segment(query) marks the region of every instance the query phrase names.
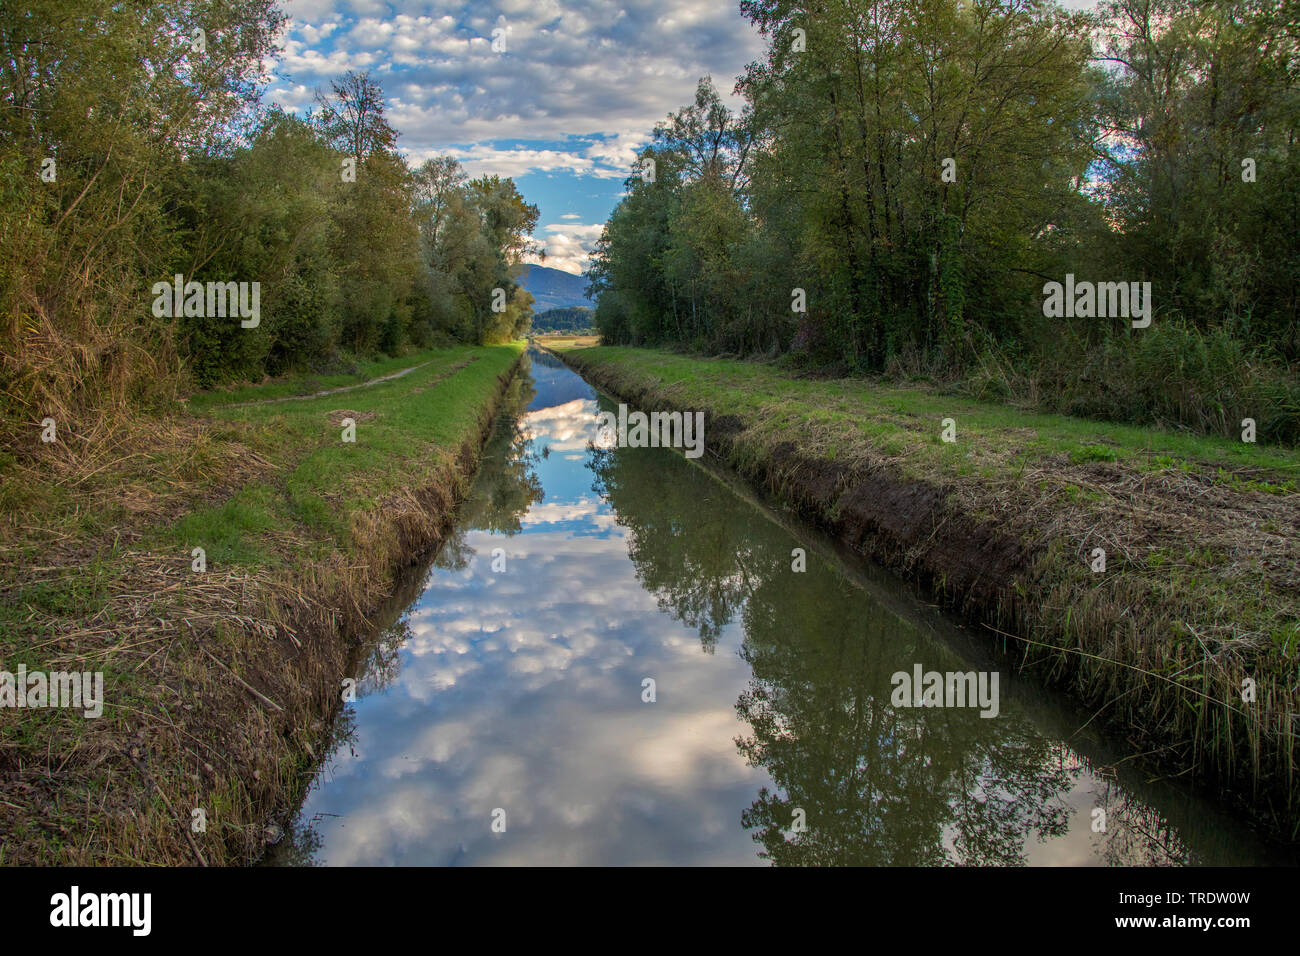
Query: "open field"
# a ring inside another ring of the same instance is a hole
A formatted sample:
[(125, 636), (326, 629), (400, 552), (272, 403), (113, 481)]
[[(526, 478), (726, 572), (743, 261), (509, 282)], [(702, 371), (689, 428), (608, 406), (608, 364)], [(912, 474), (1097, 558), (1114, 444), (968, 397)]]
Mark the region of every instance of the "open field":
[(544, 347), (560, 349), (581, 348), (596, 346), (599, 342), (599, 335), (571, 335), (555, 333), (557, 334), (539, 334), (534, 336), (535, 340)]
[[(524, 346), (453, 347), (370, 365), (360, 375), (302, 379), (197, 396), (173, 416), (121, 423), (108, 434), (81, 434), (71, 422), (30, 461), (2, 460), (4, 524), (0, 531), (0, 649), (8, 670), (102, 671), (105, 703), (99, 720), (72, 709), (2, 710), (0, 744), (0, 858), (5, 863), (231, 863), (253, 859), (265, 844), (264, 821), (302, 789), (322, 727), (339, 701), (339, 679), (365, 615), (390, 592), (396, 572), (437, 543), (465, 489), (496, 405)], [(410, 374), (348, 392), (295, 401), (233, 405), (351, 385), (410, 368)], [(355, 425), (355, 440), (347, 440), (345, 418)], [(193, 830), (197, 810), (206, 828)]]
[[(560, 353), (584, 375), (637, 408), (707, 410), (706, 448), (875, 561), (906, 574), (976, 621), (1019, 662), (1069, 689), (1146, 753), (1146, 762), (1165, 773), (1196, 775), (1227, 790), (1285, 840), (1298, 836), (1295, 728), (1300, 634), (1300, 451), (1022, 411), (916, 388), (880, 387), (870, 381), (801, 378), (766, 364), (687, 357), (638, 348), (569, 348)], [(947, 423), (955, 440), (942, 440)]]

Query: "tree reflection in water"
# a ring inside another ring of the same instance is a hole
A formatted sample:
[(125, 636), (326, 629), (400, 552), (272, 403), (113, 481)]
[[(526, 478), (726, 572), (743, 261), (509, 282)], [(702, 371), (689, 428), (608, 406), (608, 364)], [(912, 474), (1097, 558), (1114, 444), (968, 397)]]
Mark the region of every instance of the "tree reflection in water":
[[(429, 706), (409, 708), (402, 692), (362, 709), (345, 708), (335, 726), (341, 750), (356, 753), (355, 726), (363, 726), (376, 762), (403, 760), (405, 785), (395, 790), (386, 773), (366, 780), (364, 753), (349, 762), (330, 799), (306, 803), (372, 822), (381, 848), (344, 850), (359, 858), (459, 860), (468, 851), (452, 824), (465, 786), (477, 779), (479, 755), (511, 757), (518, 784), (540, 792), (538, 813), (552, 813), (533, 850), (552, 854), (551, 838), (573, 848), (566, 815), (574, 796), (546, 776), (551, 755), (564, 761), (567, 775), (604, 793), (590, 808), (606, 828), (584, 829), (593, 858), (629, 860), (675, 858), (656, 843), (683, 839), (680, 813), (648, 810), (639, 789), (648, 754), (676, 768), (661, 781), (664, 806), (707, 808), (727, 831), (711, 851), (752, 858), (745, 832), (759, 845), (759, 857), (781, 864), (951, 865), (1097, 861), (1123, 864), (1240, 862), (1233, 831), (1198, 802), (1128, 775), (1112, 780), (1091, 770), (1085, 753), (1107, 764), (1116, 760), (1075, 730), (1087, 720), (1003, 680), (999, 716), (981, 719), (978, 709), (893, 708), (891, 675), (918, 665), (937, 671), (979, 670), (931, 619), (810, 548), (804, 573), (791, 570), (791, 548), (807, 545), (701, 469), (662, 449), (581, 450), (595, 423), (592, 393), (581, 380), (543, 356), (511, 389), (473, 492), (433, 571), (412, 581), (395, 609), (424, 605), (415, 621), (405, 614), (368, 646), (360, 690), (364, 696), (396, 682)], [(696, 684), (680, 699), (693, 715), (685, 727), (670, 720), (623, 736), (608, 698), (610, 661), (630, 652), (627, 636), (643, 651), (671, 653), (676, 674)], [(559, 547), (570, 573), (560, 579), (539, 574), (508, 592), (503, 609), (482, 615), (483, 581), (423, 600), (427, 584), (459, 577), (473, 556), (470, 533), (484, 528), (507, 536), (528, 531), (536, 551)], [(411, 852), (387, 846), (409, 817), (400, 800), (423, 801), (423, 785), (453, 809)], [(474, 743), (461, 767), (427, 756), (427, 729), (450, 727)], [(446, 692), (426, 693), (443, 657), (480, 654)], [(640, 601), (642, 587), (664, 613), (695, 633), (711, 661), (681, 657), (681, 626), (669, 625)], [(466, 650), (429, 630), (465, 623), (470, 634), (495, 621), (504, 623)], [(636, 837), (608, 821), (631, 789), (643, 826)], [(615, 599), (631, 607), (618, 623), (629, 630), (606, 641), (600, 626)], [(315, 859), (320, 842), (300, 833), (290, 863)], [(498, 647), (492, 634), (515, 626), (538, 641)], [(513, 727), (518, 742), (498, 749), (486, 744), (499, 727)], [(1108, 831), (1091, 834), (1089, 812), (1099, 805), (1107, 810)], [(541, 474), (557, 508), (524, 517), (542, 498)], [(563, 453), (542, 466), (531, 436)], [(341, 820), (315, 822), (344, 845)], [(554, 519), (579, 498), (584, 520)], [(515, 665), (555, 648), (540, 670)], [(432, 654), (413, 660), (404, 651), (423, 640)], [(600, 505), (584, 492), (590, 467)], [(593, 737), (588, 729), (600, 719), (610, 731)], [(600, 760), (626, 746), (629, 758)], [(568, 590), (556, 605), (554, 580)]]
[[(401, 650), (414, 636), (407, 613), (426, 586), (432, 567), (462, 571), (476, 552), (466, 544), (466, 533), (481, 528), (512, 535), (521, 531), (521, 517), (545, 495), (534, 468), (537, 458), (522, 427), (523, 415), (536, 394), (526, 355), (519, 371), (505, 389), (498, 406), (494, 430), (485, 449), (469, 498), (462, 504), (458, 519), (431, 561), (399, 583), (386, 605), (393, 610), (390, 622), (380, 628), (363, 644), (355, 672), (357, 699), (384, 691), (396, 681), (401, 667)], [(315, 865), (322, 838), (310, 821), (303, 821), (275, 852), (275, 859), (282, 865)], [(355, 736), (355, 710), (346, 706), (340, 708), (330, 727), (329, 739), (322, 753), (331, 753), (343, 745), (352, 746)], [(306, 773), (318, 773), (325, 767), (323, 762)]]
[(543, 501), (544, 491), (534, 469), (538, 458), (522, 426), (524, 413), (536, 393), (526, 364), (508, 387), (499, 407), (496, 427), (483, 453), (482, 462), (471, 496), (462, 506), (456, 525), (435, 560), (435, 567), (451, 570), (464, 570), (475, 553), (465, 542), (467, 533), (474, 530), (488, 530), (512, 536), (521, 530), (521, 518), (533, 504)]
[[(594, 490), (608, 498), (625, 535), (638, 578), (665, 611), (697, 631), (705, 651), (712, 651), (724, 629), (737, 620), (743, 631), (740, 653), (754, 673), (735, 706), (750, 732), (735, 741), (747, 761), (768, 771), (776, 786), (763, 788), (741, 818), (768, 859), (780, 864), (935, 865), (1020, 865), (1032, 844), (1065, 834), (1074, 810), (1064, 799), (1087, 766), (1064, 742), (1044, 735), (1012, 699), (996, 719), (980, 718), (976, 709), (900, 709), (890, 706), (891, 675), (922, 661), (928, 670), (971, 670), (953, 649), (884, 608), (814, 552), (809, 554), (805, 573), (791, 570), (791, 549), (800, 543), (700, 469), (655, 449), (593, 449)], [(1140, 818), (1144, 824), (1093, 836), (1111, 863), (1186, 862), (1186, 851), (1160, 813), (1129, 796), (1111, 813), (1112, 822)], [(796, 810), (803, 810), (807, 830), (794, 832)]]

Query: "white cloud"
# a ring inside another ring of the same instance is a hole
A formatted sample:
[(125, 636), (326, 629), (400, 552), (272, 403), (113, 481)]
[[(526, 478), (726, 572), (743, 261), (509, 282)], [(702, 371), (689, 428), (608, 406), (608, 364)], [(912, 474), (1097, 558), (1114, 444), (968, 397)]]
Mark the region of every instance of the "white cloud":
[[(369, 70), (385, 91), (388, 120), (399, 132), (399, 146), (413, 163), (447, 152), (459, 159), (471, 176), (490, 174), (513, 177), (542, 173), (620, 181), (630, 175), (637, 150), (648, 142), (655, 123), (692, 100), (699, 77), (710, 73), (722, 94), (738, 106), (730, 90), (747, 62), (761, 58), (764, 44), (757, 31), (741, 17), (735, 4), (708, 0), (623, 0), (618, 6), (598, 0), (483, 0), (468, 7), (433, 0), (285, 0), (286, 26), (278, 79), (269, 88), (269, 99), (291, 110), (311, 108), (315, 93), (350, 70)], [(600, 228), (568, 221), (545, 229), (546, 264), (575, 274), (585, 270)], [(497, 25), (507, 28), (507, 52), (491, 50), (491, 32)]]
[(650, 141), (649, 130), (641, 132), (624, 132), (599, 140), (585, 151), (586, 156), (606, 166), (623, 171), (621, 175), (625, 176), (629, 174), (637, 158), (638, 151)]
[[(581, 273), (588, 267), (592, 253), (604, 228), (603, 224), (562, 223), (541, 226), (544, 236), (540, 241), (546, 255), (544, 262), (546, 266), (577, 274)], [(540, 258), (534, 257), (528, 261), (541, 262)]]
[(453, 151), (469, 175), (476, 176), (486, 173), (516, 177), (532, 172), (568, 172), (578, 174), (592, 174), (596, 172), (593, 162), (574, 153), (549, 149), (503, 149), (485, 145), (475, 145)]
[[(351, 0), (339, 8), (325, 0), (289, 0), (286, 9), (290, 17), (283, 70), (292, 80), (279, 88), (324, 86), (350, 68), (383, 71), (390, 115), (406, 149), (426, 151), (489, 140), (556, 140), (600, 134), (610, 137), (589, 147), (583, 157), (601, 168), (630, 166), (633, 151), (664, 115), (690, 101), (699, 76), (710, 72), (725, 95), (745, 63), (762, 55), (762, 41), (733, 5), (707, 0), (627, 0), (617, 8), (597, 0), (576, 0), (561, 7), (550, 0), (497, 0), (476, 5), (475, 14), (457, 21), (450, 6), (403, 0), (386, 3)], [(508, 28), (506, 53), (492, 52), (489, 34), (502, 15)]]

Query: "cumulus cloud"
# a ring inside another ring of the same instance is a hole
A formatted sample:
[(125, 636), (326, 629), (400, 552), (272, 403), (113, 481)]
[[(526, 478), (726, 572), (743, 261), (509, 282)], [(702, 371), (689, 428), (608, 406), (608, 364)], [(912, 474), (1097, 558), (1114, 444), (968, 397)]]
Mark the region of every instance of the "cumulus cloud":
[[(349, 69), (374, 69), (389, 99), (389, 114), (407, 150), (428, 152), (501, 140), (565, 141), (585, 137), (562, 167), (606, 177), (626, 176), (637, 148), (657, 121), (689, 100), (699, 76), (711, 72), (725, 93), (745, 63), (760, 56), (763, 47), (756, 31), (740, 17), (734, 5), (708, 0), (628, 0), (616, 6), (596, 0), (572, 0), (562, 6), (554, 0), (489, 0), (464, 13), (459, 6), (403, 0), (384, 3), (377, 0), (288, 0), (282, 83), (272, 85), (271, 97), (293, 109), (302, 106), (298, 88), (323, 86)], [(510, 168), (546, 169), (558, 158), (537, 150), (523, 150)], [(500, 26), (506, 30), (506, 52), (492, 51), (492, 31)], [(489, 155), (468, 155), (470, 161), (505, 160), (501, 150)]]
[(472, 176), (487, 174), (517, 177), (533, 172), (563, 172), (601, 176), (601, 171), (596, 169), (593, 161), (575, 153), (552, 149), (500, 148), (485, 144), (475, 145), (455, 151), (467, 173)]
[[(603, 224), (562, 223), (541, 226), (542, 235), (539, 240), (546, 257), (544, 261), (545, 265), (575, 274), (580, 274), (586, 269), (595, 246), (604, 228)], [(541, 257), (530, 257), (529, 261), (542, 263)]]
[[(399, 134), (399, 146), (414, 164), (441, 153), (456, 156), (471, 176), (490, 174), (513, 177), (542, 174), (616, 183), (631, 174), (637, 151), (647, 143), (655, 123), (690, 101), (699, 77), (710, 73), (725, 96), (745, 64), (762, 56), (763, 40), (732, 3), (704, 0), (564, 0), (487, 0), (470, 5), (424, 0), (284, 0), (289, 20), (280, 43), (282, 59), (268, 98), (289, 110), (303, 111), (313, 106), (314, 94), (350, 70), (368, 70), (384, 89), (388, 117)], [(586, 269), (600, 227), (571, 222), (582, 217), (571, 213), (543, 229), (546, 265), (577, 274)], [(504, 30), (505, 51), (493, 51), (493, 30)]]

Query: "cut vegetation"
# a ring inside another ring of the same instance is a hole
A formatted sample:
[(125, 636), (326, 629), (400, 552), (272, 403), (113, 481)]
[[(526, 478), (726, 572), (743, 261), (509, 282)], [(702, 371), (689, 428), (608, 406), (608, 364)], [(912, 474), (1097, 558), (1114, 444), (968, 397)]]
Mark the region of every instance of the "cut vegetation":
[[(1153, 768), (1217, 785), (1285, 841), (1298, 839), (1295, 706), (1300, 682), (1300, 455), (1297, 451), (1018, 410), (918, 388), (885, 386), (861, 379), (808, 379), (768, 364), (686, 357), (630, 347), (571, 347), (560, 354), (589, 380), (643, 410), (706, 410), (705, 448), (871, 559), (910, 577), (979, 624), (1021, 665), (1080, 697)], [(943, 419), (952, 419), (956, 441), (942, 441)], [(1096, 548), (1105, 550), (1105, 571), (1094, 571)]]
[[(521, 356), (522, 343), (497, 346), (460, 346), (378, 364), (364, 371), (400, 376), (348, 391), (291, 401), (266, 401), (359, 382), (301, 379), (193, 397), (188, 413), (114, 424), (100, 418), (89, 434), (70, 423), (33, 460), (1, 459), (0, 654), (7, 670), (103, 671), (106, 698), (102, 718), (87, 719), (75, 709), (0, 710), (0, 862), (8, 864), (222, 864), (252, 861), (275, 834), (265, 823), (305, 788), (323, 729), (340, 701), (340, 681), (368, 615), (391, 592), (402, 569), (438, 544), (472, 475), (495, 408)], [(344, 418), (355, 424), (355, 442), (343, 441)]]

